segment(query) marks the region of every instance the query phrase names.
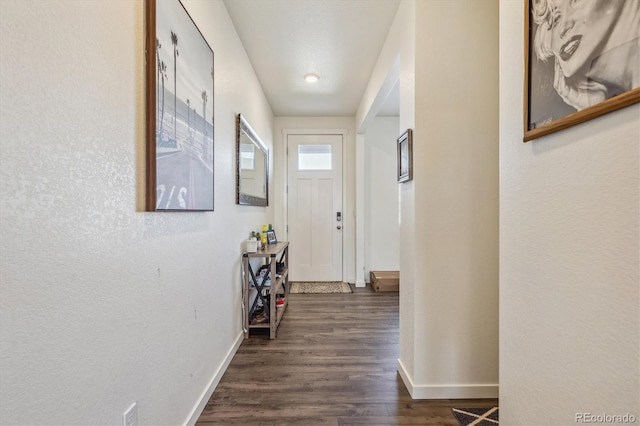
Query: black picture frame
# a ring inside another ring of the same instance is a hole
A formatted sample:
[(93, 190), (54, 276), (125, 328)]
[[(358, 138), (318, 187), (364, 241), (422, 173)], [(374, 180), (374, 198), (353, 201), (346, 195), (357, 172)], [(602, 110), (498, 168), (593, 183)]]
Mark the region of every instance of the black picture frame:
[(409, 181), (413, 179), (413, 142), (412, 129), (408, 129), (397, 138), (397, 179), (398, 183), (401, 183)]
[[(564, 8), (555, 7), (553, 0), (525, 0), (525, 37), (524, 132), (523, 141), (527, 142), (636, 103), (640, 102), (640, 85), (636, 85), (636, 78), (629, 78), (629, 68), (638, 67), (629, 56), (633, 52), (637, 53), (640, 30), (631, 24), (640, 14), (640, 3), (636, 0), (591, 0), (583, 2), (571, 2)], [(554, 36), (559, 41), (560, 49), (552, 49), (549, 43)], [(600, 34), (598, 29), (607, 27), (607, 31)], [(614, 84), (613, 75), (619, 76)], [(580, 11), (580, 18), (573, 18)]]
[(278, 243), (277, 239), (276, 234), (274, 230), (268, 230), (266, 234), (267, 238), (267, 242), (269, 245)]
[(214, 211), (214, 53), (195, 23), (179, 0), (145, 0), (146, 38), (145, 54), (146, 62), (146, 210), (155, 212), (168, 211)]

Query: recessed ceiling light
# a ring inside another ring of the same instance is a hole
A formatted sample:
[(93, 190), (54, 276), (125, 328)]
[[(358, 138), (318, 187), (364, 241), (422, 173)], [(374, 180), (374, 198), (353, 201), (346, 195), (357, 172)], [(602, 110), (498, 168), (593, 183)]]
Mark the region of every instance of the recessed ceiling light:
[(319, 76), (316, 74), (311, 73), (306, 75), (305, 74), (304, 78), (306, 82), (311, 83), (317, 82), (319, 80)]

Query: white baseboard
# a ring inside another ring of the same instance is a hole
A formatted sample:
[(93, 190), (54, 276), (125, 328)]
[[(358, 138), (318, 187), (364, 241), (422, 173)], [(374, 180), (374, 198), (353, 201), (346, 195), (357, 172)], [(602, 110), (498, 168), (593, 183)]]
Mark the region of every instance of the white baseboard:
[(241, 344), (244, 339), (244, 333), (241, 332), (234, 343), (234, 344), (228, 352), (223, 362), (217, 370), (195, 406), (188, 417), (184, 425), (192, 426), (196, 423), (203, 410), (221, 379), (223, 375)]
[(360, 281), (361, 280), (356, 280), (355, 285), (357, 287), (364, 287), (366, 286), (366, 282), (364, 280)]
[(457, 384), (435, 385), (416, 385), (411, 378), (401, 360), (398, 360), (398, 371), (413, 400), (414, 399), (471, 399), (498, 398), (499, 394), (499, 384)]

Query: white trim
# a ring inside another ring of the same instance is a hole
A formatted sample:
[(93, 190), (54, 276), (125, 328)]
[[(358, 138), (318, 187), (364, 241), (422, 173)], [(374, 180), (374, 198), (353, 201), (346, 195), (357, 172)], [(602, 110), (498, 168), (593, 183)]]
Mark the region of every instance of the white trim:
[(401, 378), (403, 381), (413, 400), (413, 394), (414, 385), (409, 374), (400, 359), (398, 359), (398, 373), (400, 374)]
[(475, 399), (498, 398), (499, 392), (499, 384), (449, 384), (447, 385), (423, 385), (415, 386), (412, 395), (412, 399)]
[(498, 398), (499, 394), (499, 384), (455, 384), (433, 385), (416, 385), (407, 371), (400, 359), (398, 359), (398, 371), (413, 400), (414, 399), (473, 399)]
[(285, 136), (285, 142), (286, 138), (289, 134), (296, 135), (318, 135), (323, 134), (321, 135), (332, 134), (339, 134), (343, 135), (345, 139), (349, 133), (348, 129), (315, 129), (297, 128), (293, 129), (289, 128), (283, 128), (282, 131), (283, 136)]
[(194, 426), (222, 377), (236, 353), (241, 344), (244, 339), (244, 333), (241, 332), (227, 354), (223, 362), (215, 373), (208, 385), (202, 394), (199, 400), (192, 410), (184, 424), (190, 426)]
[(364, 159), (365, 145), (365, 138), (364, 134), (356, 133), (355, 160), (355, 247), (355, 279), (356, 287), (365, 287), (365, 237), (364, 233), (365, 225), (364, 215), (365, 199), (365, 163)]

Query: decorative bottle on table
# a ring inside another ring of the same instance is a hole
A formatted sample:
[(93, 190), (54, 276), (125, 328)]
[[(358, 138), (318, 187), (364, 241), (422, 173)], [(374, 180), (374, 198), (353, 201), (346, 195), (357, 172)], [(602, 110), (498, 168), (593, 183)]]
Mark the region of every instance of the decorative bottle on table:
[(262, 249), (263, 251), (266, 247), (267, 241), (267, 232), (268, 228), (266, 224), (265, 223), (262, 227), (261, 239), (261, 243)]

